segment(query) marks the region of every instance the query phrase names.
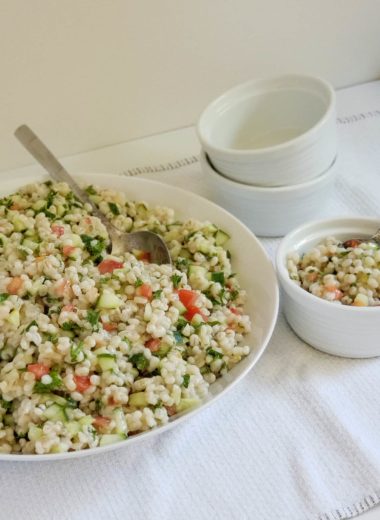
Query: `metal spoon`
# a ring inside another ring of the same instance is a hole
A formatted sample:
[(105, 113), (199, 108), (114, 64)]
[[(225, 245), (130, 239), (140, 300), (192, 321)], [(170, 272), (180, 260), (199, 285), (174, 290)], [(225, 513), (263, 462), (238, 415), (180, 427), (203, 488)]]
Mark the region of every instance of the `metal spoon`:
[(354, 247), (352, 248), (358, 247), (361, 243), (366, 242), (373, 242), (379, 245), (380, 247), (380, 227), (376, 232), (375, 234), (368, 238), (358, 239), (359, 238), (350, 239), (346, 240), (343, 244), (344, 247)]
[(154, 233), (149, 231), (140, 231), (128, 233), (118, 231), (99, 210), (89, 197), (86, 192), (79, 187), (62, 165), (27, 125), (23, 125), (16, 129), (14, 135), (31, 154), (48, 172), (54, 180), (67, 183), (75, 195), (82, 203), (86, 203), (91, 206), (93, 215), (100, 219), (103, 224), (106, 228), (112, 245), (112, 254), (119, 255), (126, 251), (141, 250), (150, 254), (150, 262), (158, 264), (171, 264), (170, 254), (165, 243), (161, 237)]

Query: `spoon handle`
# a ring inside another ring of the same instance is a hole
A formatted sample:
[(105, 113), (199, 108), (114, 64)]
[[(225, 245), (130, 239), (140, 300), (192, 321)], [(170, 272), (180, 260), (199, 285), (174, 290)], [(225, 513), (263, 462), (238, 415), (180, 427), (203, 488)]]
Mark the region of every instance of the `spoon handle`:
[(91, 206), (93, 215), (100, 219), (103, 224), (106, 228), (112, 241), (114, 237), (116, 238), (117, 231), (105, 216), (96, 206), (85, 191), (81, 189), (77, 183), (72, 178), (64, 167), (37, 136), (27, 125), (22, 125), (16, 129), (14, 134), (20, 142), (42, 166), (46, 169), (53, 179), (59, 182), (66, 182), (70, 187), (75, 196), (83, 203), (87, 203)]

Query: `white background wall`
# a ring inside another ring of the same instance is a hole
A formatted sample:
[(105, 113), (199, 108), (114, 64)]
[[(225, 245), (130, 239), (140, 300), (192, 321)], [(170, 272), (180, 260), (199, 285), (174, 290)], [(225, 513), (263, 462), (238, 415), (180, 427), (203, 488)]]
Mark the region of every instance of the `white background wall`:
[(0, 0), (0, 170), (32, 163), (29, 156), (12, 137), (13, 130), (21, 123), (27, 122), (40, 134), (58, 155), (66, 155), (192, 124), (208, 101), (232, 85), (254, 77), (289, 72), (303, 72), (324, 76), (338, 87), (380, 78), (380, 0), (67, 0)]

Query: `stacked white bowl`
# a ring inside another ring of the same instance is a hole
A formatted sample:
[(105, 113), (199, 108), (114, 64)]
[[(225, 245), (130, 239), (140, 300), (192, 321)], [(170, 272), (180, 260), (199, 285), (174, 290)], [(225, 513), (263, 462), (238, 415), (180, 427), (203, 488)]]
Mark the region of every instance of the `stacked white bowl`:
[(281, 236), (305, 221), (315, 217), (326, 202), (333, 188), (337, 150), (335, 91), (329, 83), (319, 78), (300, 75), (287, 75), (275, 78), (256, 80), (245, 83), (226, 92), (208, 105), (200, 117), (197, 129), (202, 148), (201, 163), (209, 188), (210, 198), (232, 212), (249, 226), (259, 236)]

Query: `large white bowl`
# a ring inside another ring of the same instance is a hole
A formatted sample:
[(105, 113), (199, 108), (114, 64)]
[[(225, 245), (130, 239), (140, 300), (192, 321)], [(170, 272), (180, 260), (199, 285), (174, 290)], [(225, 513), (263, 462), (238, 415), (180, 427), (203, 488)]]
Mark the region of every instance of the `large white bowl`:
[(275, 78), (255, 80), (236, 86), (219, 97), (206, 107), (199, 120), (197, 128), (199, 139), (215, 168), (226, 176), (236, 181), (257, 186), (283, 186), (305, 182), (318, 176), (328, 168), (337, 154), (337, 143), (335, 93), (331, 85), (321, 78), (299, 75), (286, 75)]
[(379, 219), (359, 217), (329, 219), (310, 223), (300, 227), (287, 235), (282, 241), (277, 251), (276, 264), (277, 272), (281, 287), (282, 306), (287, 320), (295, 333), (307, 343), (324, 352), (339, 356), (355, 358), (366, 358), (380, 355), (380, 342), (379, 338), (380, 324), (380, 307), (355, 307), (336, 304), (315, 296), (300, 287), (290, 279), (286, 266), (286, 257), (292, 250), (302, 254), (330, 235), (344, 241), (350, 238), (370, 237), (379, 227)]
[[(251, 353), (228, 373), (211, 385), (209, 397), (197, 408), (173, 417), (167, 425), (140, 434), (118, 443), (103, 447), (67, 453), (42, 455), (12, 454), (0, 454), (0, 460), (17, 461), (48, 461), (60, 459), (68, 459), (101, 453), (122, 448), (161, 433), (178, 424), (186, 418), (195, 414), (213, 402), (236, 384), (256, 364), (263, 352), (272, 334), (277, 317), (279, 297), (277, 279), (271, 262), (259, 241), (245, 225), (223, 209), (203, 198), (190, 192), (165, 184), (144, 179), (129, 178), (121, 176), (97, 174), (83, 174), (78, 177), (81, 181), (125, 192), (133, 200), (143, 200), (152, 204), (172, 207), (176, 212), (179, 219), (194, 218), (211, 221), (231, 235), (228, 245), (231, 252), (234, 271), (238, 273), (239, 280), (248, 293), (247, 312), (252, 318), (252, 331), (246, 338), (246, 344), (251, 346)], [(3, 179), (0, 196), (7, 195), (27, 183), (49, 179), (42, 174), (15, 179)], [(252, 261), (256, 266), (252, 271)]]
[(244, 222), (257, 236), (272, 237), (282, 236), (302, 223), (309, 220), (316, 218), (332, 194), (336, 171), (335, 162), (320, 176), (307, 182), (295, 185), (282, 187), (256, 187), (233, 181), (218, 173), (211, 165), (205, 152), (201, 151), (200, 162), (208, 188), (208, 195), (210, 199), (228, 210)]

